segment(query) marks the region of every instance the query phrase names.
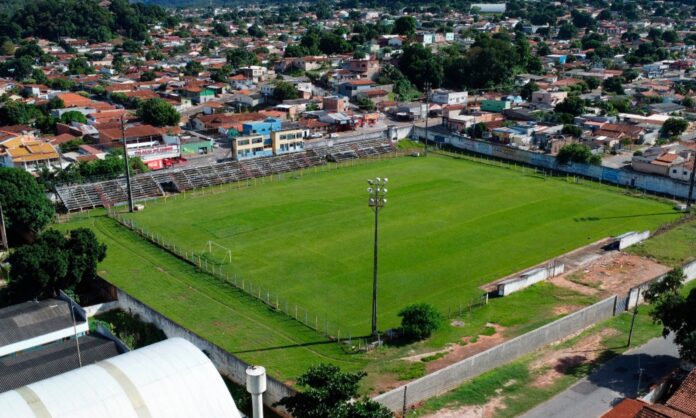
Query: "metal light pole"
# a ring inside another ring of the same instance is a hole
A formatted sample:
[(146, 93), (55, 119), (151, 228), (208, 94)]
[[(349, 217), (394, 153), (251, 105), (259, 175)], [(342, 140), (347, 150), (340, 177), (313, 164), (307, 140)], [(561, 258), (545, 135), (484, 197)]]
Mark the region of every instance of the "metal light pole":
[(0, 206), (0, 244), (2, 245), (2, 249), (5, 250), (9, 250), (9, 247), (7, 239), (5, 223), (2, 207), (1, 203)]
[(123, 148), (124, 153), (125, 169), (127, 187), (128, 207), (131, 214), (134, 210), (130, 173), (129, 160), (127, 147), (125, 135), (125, 115), (122, 115), (121, 120), (121, 129)]
[(428, 131), (429, 109), (429, 100), (431, 83), (429, 82), (425, 82), (424, 84), (426, 99), (426, 104), (425, 127), (425, 133), (424, 152), (424, 156), (427, 156), (428, 144)]
[(374, 209), (375, 216), (374, 231), (374, 254), (373, 277), (372, 312), (372, 325), (371, 334), (372, 338), (377, 338), (377, 288), (378, 266), (378, 217), (380, 208), (383, 208), (387, 202), (386, 195), (387, 191), (386, 184), (389, 182), (387, 178), (380, 178), (378, 177), (373, 180), (368, 180), (369, 186), (367, 190), (369, 195), (368, 205)]

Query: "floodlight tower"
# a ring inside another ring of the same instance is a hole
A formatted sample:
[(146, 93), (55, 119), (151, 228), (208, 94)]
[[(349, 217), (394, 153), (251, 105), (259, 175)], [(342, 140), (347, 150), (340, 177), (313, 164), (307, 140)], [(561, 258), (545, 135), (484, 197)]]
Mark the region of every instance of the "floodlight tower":
[(389, 179), (377, 177), (378, 178), (368, 180), (369, 186), (367, 190), (369, 195), (368, 206), (373, 208), (375, 214), (374, 231), (374, 254), (373, 277), (372, 313), (372, 321), (371, 336), (377, 339), (377, 288), (378, 266), (378, 218), (380, 209), (384, 207), (387, 202), (386, 196), (387, 190), (386, 185)]

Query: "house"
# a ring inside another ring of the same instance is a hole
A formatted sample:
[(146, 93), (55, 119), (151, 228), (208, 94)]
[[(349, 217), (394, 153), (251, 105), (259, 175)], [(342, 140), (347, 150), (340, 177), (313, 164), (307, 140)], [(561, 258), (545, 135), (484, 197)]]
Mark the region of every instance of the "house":
[(568, 93), (564, 91), (550, 91), (540, 90), (532, 93), (531, 103), (537, 106), (547, 108), (554, 107), (558, 104), (563, 102), (567, 97)]
[(466, 104), (468, 99), (468, 92), (464, 91), (458, 92), (442, 89), (433, 90), (430, 95), (430, 102), (443, 105), (455, 105)]
[(668, 176), (674, 167), (680, 166), (685, 162), (685, 158), (684, 158), (672, 150), (668, 150), (658, 147), (653, 147), (644, 151), (642, 155), (633, 155), (631, 162), (631, 167), (636, 171), (664, 176)]
[(192, 103), (199, 104), (207, 102), (215, 99), (215, 95), (214, 91), (206, 87), (194, 86), (189, 86), (182, 88), (179, 92), (183, 98), (190, 99)]
[(19, 135), (0, 140), (0, 166), (20, 168), (30, 172), (34, 172), (44, 167), (51, 169), (61, 168), (60, 156), (56, 148), (49, 143), (30, 135)]
[(348, 103), (348, 99), (344, 97), (334, 96), (325, 96), (322, 100), (322, 105), (323, 109), (329, 112), (343, 112), (346, 110)]
[(338, 85), (338, 94), (351, 98), (356, 95), (359, 91), (364, 90), (369, 90), (374, 88), (378, 84), (372, 80), (366, 79), (359, 79), (355, 80), (350, 80), (342, 83)]
[(502, 110), (510, 109), (512, 102), (507, 100), (500, 100), (486, 99), (481, 101), (480, 108), (481, 111), (493, 112), (498, 113), (504, 111)]
[(247, 79), (251, 80), (255, 83), (264, 82), (270, 80), (275, 74), (274, 72), (269, 70), (265, 67), (254, 65), (246, 67), (239, 68), (239, 73), (243, 75)]
[(354, 73), (358, 74), (362, 77), (367, 78), (371, 78), (380, 72), (380, 65), (379, 60), (371, 59), (351, 59), (346, 62), (345, 68)]

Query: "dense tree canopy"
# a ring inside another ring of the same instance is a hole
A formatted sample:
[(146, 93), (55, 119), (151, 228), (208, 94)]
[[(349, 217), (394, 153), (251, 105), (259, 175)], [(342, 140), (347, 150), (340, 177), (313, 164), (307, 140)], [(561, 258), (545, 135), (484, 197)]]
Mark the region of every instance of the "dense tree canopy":
[(415, 33), (417, 25), (416, 19), (411, 16), (401, 16), (394, 22), (393, 33), (401, 35), (411, 36)]
[(152, 125), (160, 127), (177, 125), (180, 119), (180, 115), (173, 106), (164, 100), (162, 99), (156, 98), (147, 100), (141, 103), (137, 111), (137, 115), (145, 122)]
[(68, 290), (72, 292), (79, 292), (86, 288), (90, 281), (97, 277), (97, 264), (104, 259), (106, 252), (106, 246), (98, 242), (93, 232), (85, 227), (70, 231), (68, 238), (56, 230), (49, 230), (40, 235), (34, 243), (20, 247), (11, 254), (8, 260), (11, 267), (7, 293), (8, 300), (12, 303), (19, 303), (33, 299), (42, 299), (56, 296), (60, 290)]
[(666, 120), (663, 125), (660, 131), (660, 135), (667, 138), (680, 135), (687, 129), (689, 124), (685, 119), (672, 117)]
[(57, 40), (63, 36), (83, 38), (95, 41), (108, 41), (118, 34), (140, 40), (146, 39), (148, 35), (148, 24), (163, 20), (167, 14), (160, 6), (139, 4), (131, 4), (126, 0), (112, 0), (108, 9), (100, 7), (98, 0), (36, 0), (28, 3), (11, 15), (7, 15), (0, 19), (0, 36), (6, 36), (12, 39), (18, 39), (33, 36), (46, 39)]
[(400, 311), (398, 315), (401, 319), (401, 331), (406, 339), (413, 340), (421, 340), (429, 337), (435, 330), (439, 329), (443, 322), (444, 318), (433, 306), (425, 303), (421, 303), (408, 306)]
[(576, 143), (573, 144), (565, 145), (560, 150), (556, 158), (559, 164), (567, 164), (573, 162), (596, 165), (601, 164), (601, 157), (592, 153), (591, 149), (587, 145)]
[(24, 169), (0, 167), (0, 203), (3, 209), (7, 231), (10, 239), (18, 241), (27, 234), (39, 233), (45, 226), (49, 224), (54, 214), (54, 207), (34, 178)]
[(399, 61), (399, 69), (408, 79), (420, 89), (422, 89), (425, 82), (430, 82), (433, 87), (438, 87), (442, 84), (443, 76), (443, 67), (433, 54), (430, 49), (418, 44), (412, 44), (405, 47), (402, 55)]
[(281, 102), (285, 100), (289, 100), (296, 99), (300, 97), (300, 93), (293, 84), (284, 81), (280, 81), (275, 84), (273, 92), (273, 97), (276, 101)]

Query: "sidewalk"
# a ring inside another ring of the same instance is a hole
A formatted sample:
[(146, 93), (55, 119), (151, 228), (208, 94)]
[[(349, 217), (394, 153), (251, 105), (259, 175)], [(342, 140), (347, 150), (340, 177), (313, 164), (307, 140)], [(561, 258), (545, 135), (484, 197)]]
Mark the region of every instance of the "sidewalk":
[(579, 418), (592, 418), (599, 417), (625, 397), (635, 397), (639, 384), (641, 392), (645, 390), (679, 365), (678, 351), (671, 335), (666, 339), (662, 338), (656, 338), (613, 359), (596, 371), (546, 402), (523, 414), (520, 418), (564, 418), (568, 417)]

